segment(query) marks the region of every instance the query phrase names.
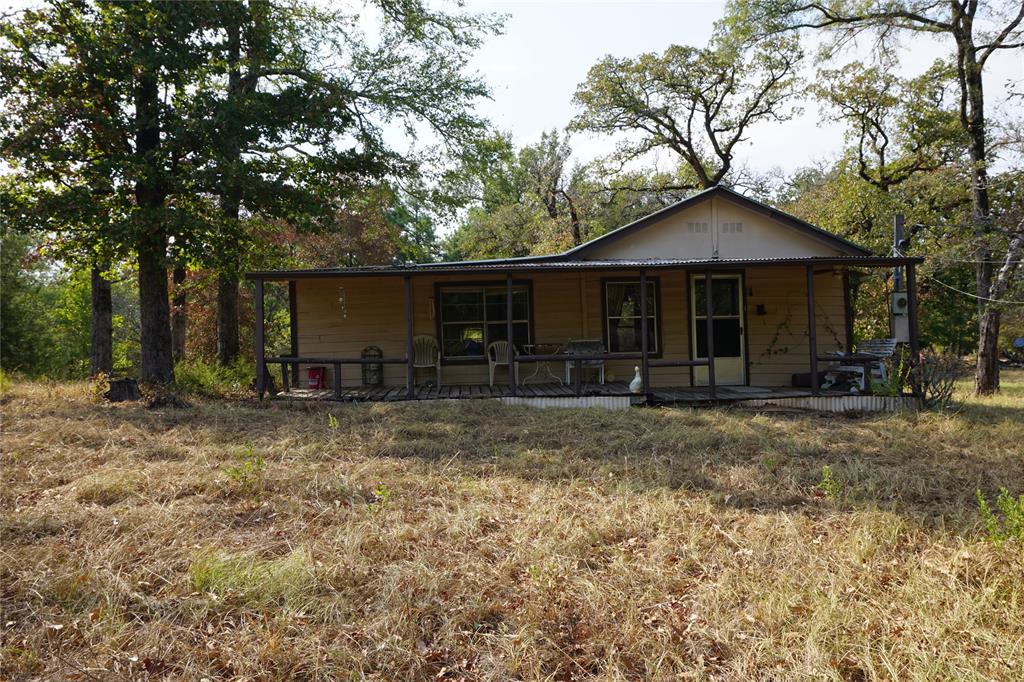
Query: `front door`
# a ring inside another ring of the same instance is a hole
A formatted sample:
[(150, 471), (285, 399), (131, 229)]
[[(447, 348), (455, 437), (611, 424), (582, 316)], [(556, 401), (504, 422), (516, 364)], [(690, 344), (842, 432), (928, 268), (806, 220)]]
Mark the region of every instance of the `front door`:
[[(712, 325), (713, 329), (716, 385), (741, 385), (746, 383), (745, 370), (746, 366), (742, 274), (712, 274)], [(706, 295), (704, 275), (691, 275), (690, 288), (691, 338), (695, 340), (695, 359), (702, 360), (707, 358)], [(694, 367), (695, 385), (708, 385), (708, 367)]]

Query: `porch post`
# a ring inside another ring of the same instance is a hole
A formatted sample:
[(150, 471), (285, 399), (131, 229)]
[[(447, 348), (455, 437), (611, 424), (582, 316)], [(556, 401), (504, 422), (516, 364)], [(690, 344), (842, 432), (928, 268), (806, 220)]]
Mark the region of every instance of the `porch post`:
[(255, 279), (255, 343), (256, 365), (256, 384), (258, 399), (262, 400), (266, 387), (265, 340), (264, 303), (264, 283), (262, 279)]
[[(299, 357), (299, 353), (297, 299), (297, 283), (294, 279), (288, 282), (289, 288), (289, 304), (290, 326), (290, 349), (292, 357)], [(292, 381), (297, 387), (299, 383), (299, 363), (293, 363), (291, 370)]]
[(906, 289), (907, 287), (909, 345), (912, 357), (912, 362), (916, 362), (918, 358), (919, 347), (918, 330), (918, 320), (916, 278), (916, 264), (912, 262), (906, 263)]
[(813, 395), (818, 395), (820, 391), (818, 376), (816, 332), (814, 277), (813, 264), (809, 263), (805, 266), (806, 270), (807, 304), (808, 308), (808, 329), (810, 372), (811, 387)]
[(712, 272), (710, 269), (705, 271), (705, 288), (706, 292), (705, 301), (706, 333), (707, 344), (708, 378), (709, 393), (712, 399), (716, 398), (716, 387), (714, 345), (713, 312), (712, 277)]
[(641, 366), (642, 388), (645, 395), (650, 395), (649, 380), (649, 346), (648, 323), (648, 304), (647, 281), (646, 270), (640, 270), (640, 312), (641, 334)]
[(406, 380), (407, 398), (412, 399), (415, 395), (415, 390), (414, 345), (413, 341), (414, 331), (413, 316), (412, 283), (410, 275), (404, 276), (404, 296), (406, 327), (406, 347), (407, 363)]
[(509, 382), (512, 397), (517, 395), (517, 380), (515, 368), (515, 357), (513, 315), (513, 282), (511, 273), (507, 273), (506, 278), (506, 312), (507, 338), (508, 344), (507, 355)]

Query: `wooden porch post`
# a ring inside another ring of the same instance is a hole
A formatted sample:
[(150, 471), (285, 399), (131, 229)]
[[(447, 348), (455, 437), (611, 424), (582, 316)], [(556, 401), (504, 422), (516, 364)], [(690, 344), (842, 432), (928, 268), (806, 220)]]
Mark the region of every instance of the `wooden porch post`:
[(712, 270), (705, 270), (705, 289), (706, 291), (705, 304), (706, 329), (708, 372), (708, 383), (710, 396), (713, 400), (717, 394), (715, 371), (714, 344), (713, 313), (712, 274)]
[[(292, 357), (299, 357), (299, 353), (297, 299), (297, 283), (294, 279), (288, 282), (289, 288), (290, 341), (290, 351)], [(292, 381), (298, 388), (299, 380), (299, 363), (294, 363), (291, 368)]]
[(256, 385), (259, 401), (263, 398), (266, 386), (265, 341), (264, 300), (264, 283), (262, 279), (255, 279), (255, 343), (256, 365)]
[(413, 343), (414, 330), (412, 288), (412, 281), (410, 275), (404, 276), (404, 296), (406, 327), (406, 347), (407, 363), (406, 378), (407, 398), (412, 399), (415, 395), (414, 341)]
[(906, 288), (907, 288), (909, 345), (912, 357), (912, 362), (917, 362), (919, 349), (918, 328), (918, 320), (916, 280), (916, 264), (912, 262), (906, 263)]
[(517, 379), (515, 369), (514, 329), (513, 320), (513, 286), (512, 273), (506, 274), (506, 312), (507, 338), (508, 344), (507, 355), (509, 382), (512, 397), (517, 395)]
[(641, 368), (642, 388), (645, 395), (650, 395), (649, 380), (649, 346), (648, 323), (648, 307), (647, 276), (645, 270), (640, 270), (640, 308), (641, 330)]
[(814, 276), (813, 264), (809, 263), (805, 266), (806, 270), (807, 304), (808, 308), (808, 331), (811, 389), (813, 395), (818, 395), (820, 391), (818, 376), (816, 332)]

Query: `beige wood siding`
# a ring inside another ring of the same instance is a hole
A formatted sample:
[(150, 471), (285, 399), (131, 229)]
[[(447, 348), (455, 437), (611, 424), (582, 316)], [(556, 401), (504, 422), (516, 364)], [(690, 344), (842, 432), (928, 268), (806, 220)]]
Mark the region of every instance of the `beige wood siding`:
[[(836, 256), (844, 255), (832, 245), (818, 238), (744, 207), (725, 198), (713, 197), (623, 237), (598, 246), (586, 255), (587, 259), (654, 258), (703, 259), (707, 258), (736, 259), (783, 257)], [(737, 222), (743, 226), (736, 231)]]
[[(774, 386), (790, 386), (791, 374), (809, 372), (809, 344), (807, 330), (806, 270), (802, 267), (753, 268), (747, 269), (748, 341), (751, 385)], [(845, 343), (845, 317), (842, 278), (829, 270), (815, 275), (815, 307), (818, 353), (841, 349)], [(764, 305), (766, 315), (756, 315), (757, 304)]]
[[(299, 355), (309, 357), (358, 357), (365, 346), (377, 345), (387, 357), (405, 357), (404, 283), (401, 277), (368, 277), (364, 278), (306, 279), (297, 280)], [(791, 373), (808, 371), (804, 268), (765, 267), (746, 269), (748, 353), (751, 385), (789, 385)], [(637, 280), (637, 272), (548, 273), (516, 276), (516, 281), (532, 280), (535, 341), (558, 343), (581, 338), (603, 339), (604, 327), (602, 281), (608, 279)], [(687, 359), (690, 352), (687, 271), (653, 271), (648, 275), (659, 280), (662, 358)], [(840, 348), (845, 337), (842, 280), (828, 272), (816, 276), (819, 350)], [(435, 283), (482, 282), (502, 286), (504, 277), (447, 276), (413, 278), (414, 333), (436, 335)], [(487, 382), (487, 364), (482, 364), (444, 364), (442, 371), (443, 384)], [(651, 379), (654, 386), (689, 385), (689, 368), (651, 368)], [(605, 369), (609, 380), (630, 381), (637, 360), (609, 361)], [(405, 381), (405, 365), (384, 365), (385, 384), (402, 385)], [(345, 386), (358, 386), (361, 382), (360, 366), (344, 366), (342, 379)], [(434, 376), (430, 370), (417, 370), (417, 383)], [(557, 376), (565, 375), (562, 363), (550, 363)], [(765, 305), (765, 316), (755, 314), (757, 304)], [(507, 381), (504, 369), (500, 368), (496, 381)], [(339, 301), (340, 288), (344, 288), (345, 310)], [(521, 367), (523, 375), (532, 372), (532, 364)]]

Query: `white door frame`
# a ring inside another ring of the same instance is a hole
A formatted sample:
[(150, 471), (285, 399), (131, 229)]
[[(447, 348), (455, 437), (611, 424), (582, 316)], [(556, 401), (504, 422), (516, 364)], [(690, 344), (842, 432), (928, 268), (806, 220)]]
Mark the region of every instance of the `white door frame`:
[[(713, 315), (713, 319), (736, 319), (739, 323), (739, 357), (715, 357), (715, 385), (745, 385), (747, 381), (747, 344), (745, 324), (745, 306), (744, 275), (738, 271), (729, 273), (711, 273), (711, 280), (735, 280), (738, 302), (737, 315)], [(705, 272), (691, 272), (689, 277), (690, 330), (694, 360), (702, 360), (707, 358), (697, 357), (697, 323), (704, 324), (705, 301), (696, 302), (696, 281), (705, 279)], [(708, 385), (708, 367), (693, 367), (694, 385)]]

